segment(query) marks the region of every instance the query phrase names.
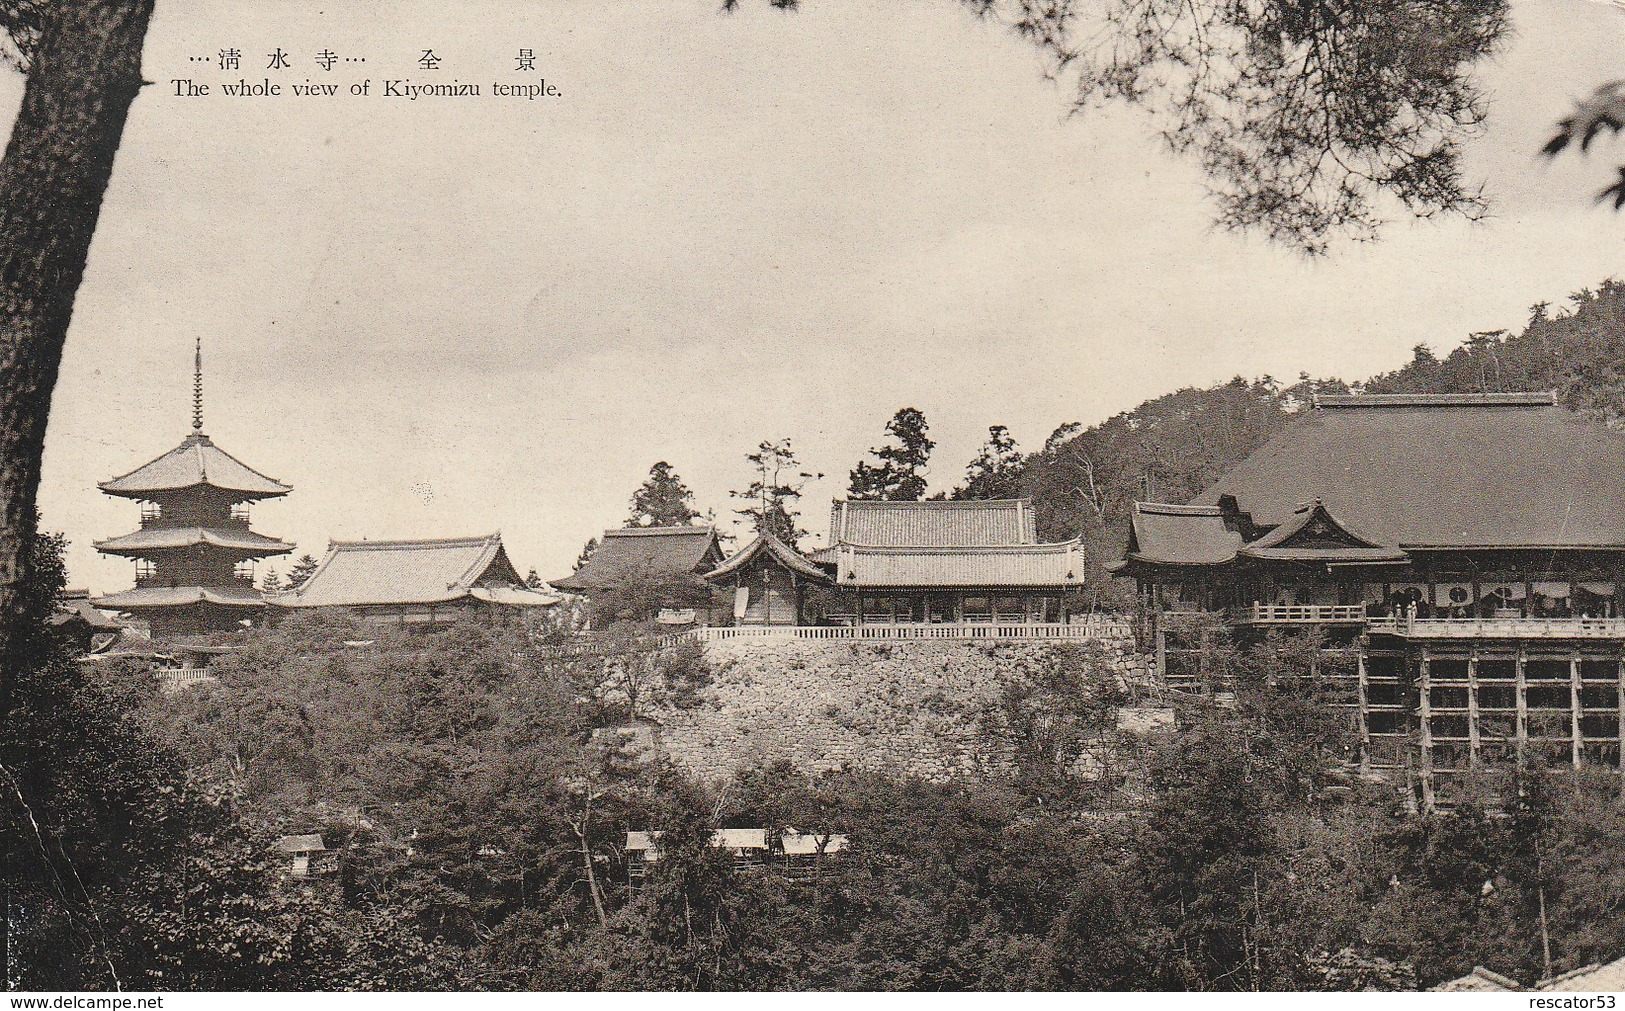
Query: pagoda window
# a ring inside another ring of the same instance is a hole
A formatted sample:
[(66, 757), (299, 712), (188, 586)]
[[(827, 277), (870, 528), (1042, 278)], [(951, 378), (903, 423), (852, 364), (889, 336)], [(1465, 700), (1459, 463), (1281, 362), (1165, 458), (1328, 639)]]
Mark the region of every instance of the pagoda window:
[(234, 523), (242, 525), (246, 527), (250, 521), (250, 507), (248, 503), (239, 503), (231, 506), (228, 514), (230, 520)]
[(233, 571), (234, 578), (252, 584), (255, 579), (255, 564), (251, 561), (244, 561), (236, 564)]
[(162, 508), (157, 502), (142, 502), (140, 508), (140, 521), (143, 528), (150, 526), (162, 518), (163, 512)]
[(156, 578), (157, 572), (155, 564), (151, 561), (146, 559), (139, 559), (136, 563), (136, 569), (135, 578), (138, 586), (151, 581)]

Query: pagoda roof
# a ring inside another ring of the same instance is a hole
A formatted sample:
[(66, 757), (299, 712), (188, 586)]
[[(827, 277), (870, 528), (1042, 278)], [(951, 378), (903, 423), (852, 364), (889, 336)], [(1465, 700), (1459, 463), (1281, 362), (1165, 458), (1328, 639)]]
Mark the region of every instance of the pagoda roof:
[(97, 485), (106, 494), (146, 500), (156, 493), (206, 486), (240, 494), (243, 498), (260, 499), (287, 495), (292, 488), (250, 468), (217, 446), (202, 432), (193, 432), (173, 449), (131, 472)]
[(591, 557), (578, 571), (550, 583), (554, 588), (574, 592), (588, 592), (627, 585), (632, 582), (702, 576), (718, 565), (723, 555), (715, 528), (707, 526), (677, 526), (615, 529), (606, 530)]
[(265, 597), (257, 590), (247, 585), (210, 587), (138, 587), (96, 599), (93, 603), (98, 607), (115, 611), (138, 611), (142, 609), (184, 606), (206, 603), (235, 607), (261, 607), (265, 602)]
[(152, 527), (94, 543), (95, 548), (102, 553), (141, 556), (153, 552), (205, 545), (235, 552), (247, 557), (260, 557), (289, 553), (295, 545), (243, 529), (196, 527)]
[(1233, 496), (1261, 527), (1289, 523), (1301, 504), (1316, 499), (1369, 542), (1387, 548), (1625, 548), (1625, 436), (1558, 406), (1550, 393), (1535, 394), (1348, 396), (1325, 397), (1249, 457), (1229, 470), (1193, 501), (1199, 506), (1216, 506), (1222, 496)]
[(749, 543), (704, 576), (707, 581), (714, 581), (735, 573), (746, 566), (759, 555), (766, 554), (794, 573), (822, 582), (827, 582), (831, 578), (828, 573), (771, 533), (761, 533)]
[(1082, 585), (1084, 553), (1080, 541), (1056, 543), (953, 547), (882, 547), (840, 544), (829, 550), (836, 565), (836, 584), (843, 587), (958, 587), (1070, 587)]
[(833, 502), (829, 543), (895, 547), (962, 547), (1031, 544), (1036, 543), (1036, 524), (1031, 499), (1009, 499), (1005, 500), (916, 501), (837, 500)]
[(322, 562), (296, 591), (271, 596), (270, 603), (290, 608), (422, 605), (447, 603), (467, 598), (514, 606), (550, 606), (560, 599), (549, 591), (526, 588), (505, 552), (499, 533), (476, 537), (412, 540), (332, 542)]

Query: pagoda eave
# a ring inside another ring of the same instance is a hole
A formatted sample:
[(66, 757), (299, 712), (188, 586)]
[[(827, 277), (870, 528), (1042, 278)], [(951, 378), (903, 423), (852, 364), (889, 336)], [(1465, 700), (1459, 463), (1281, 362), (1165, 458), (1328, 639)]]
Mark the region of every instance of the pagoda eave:
[(259, 608), (264, 606), (265, 600), (259, 591), (246, 587), (137, 587), (132, 589), (98, 598), (92, 602), (96, 607), (109, 610), (136, 612), (146, 609), (184, 607), (204, 603), (226, 607)]

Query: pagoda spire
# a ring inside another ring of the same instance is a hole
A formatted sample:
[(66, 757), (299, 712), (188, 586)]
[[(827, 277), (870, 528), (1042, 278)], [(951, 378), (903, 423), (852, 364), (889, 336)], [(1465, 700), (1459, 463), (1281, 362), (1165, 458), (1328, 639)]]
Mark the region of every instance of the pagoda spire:
[(192, 422), (192, 427), (195, 432), (202, 433), (203, 392), (201, 348), (201, 336), (197, 336), (195, 346)]

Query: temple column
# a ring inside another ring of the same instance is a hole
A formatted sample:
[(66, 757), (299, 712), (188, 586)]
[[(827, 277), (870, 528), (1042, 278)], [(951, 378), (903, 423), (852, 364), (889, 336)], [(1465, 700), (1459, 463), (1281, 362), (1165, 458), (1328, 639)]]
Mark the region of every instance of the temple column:
[(1357, 714), (1360, 743), (1359, 758), (1359, 767), (1362, 775), (1368, 772), (1370, 767), (1370, 743), (1368, 691), (1369, 685), (1366, 651), (1362, 645), (1357, 653)]
[(1479, 719), (1478, 678), (1477, 680), (1478, 656), (1476, 647), (1469, 656), (1467, 669), (1468, 693), (1467, 700), (1468, 710), (1469, 768), (1477, 769), (1480, 763), (1480, 749), (1481, 745)]
[(1515, 728), (1515, 746), (1517, 767), (1520, 773), (1526, 771), (1527, 757), (1527, 695), (1526, 672), (1526, 647), (1520, 642), (1515, 657), (1515, 703), (1516, 707)]
[(1419, 660), (1418, 678), (1419, 696), (1419, 778), (1424, 812), (1432, 812), (1434, 805), (1432, 739), (1431, 726), (1431, 683), (1430, 668), (1431, 658), (1425, 647)]
[(1581, 689), (1581, 664), (1577, 653), (1570, 658), (1571, 720), (1571, 756), (1573, 767), (1578, 770), (1583, 763), (1583, 743), (1581, 722), (1582, 712)]

